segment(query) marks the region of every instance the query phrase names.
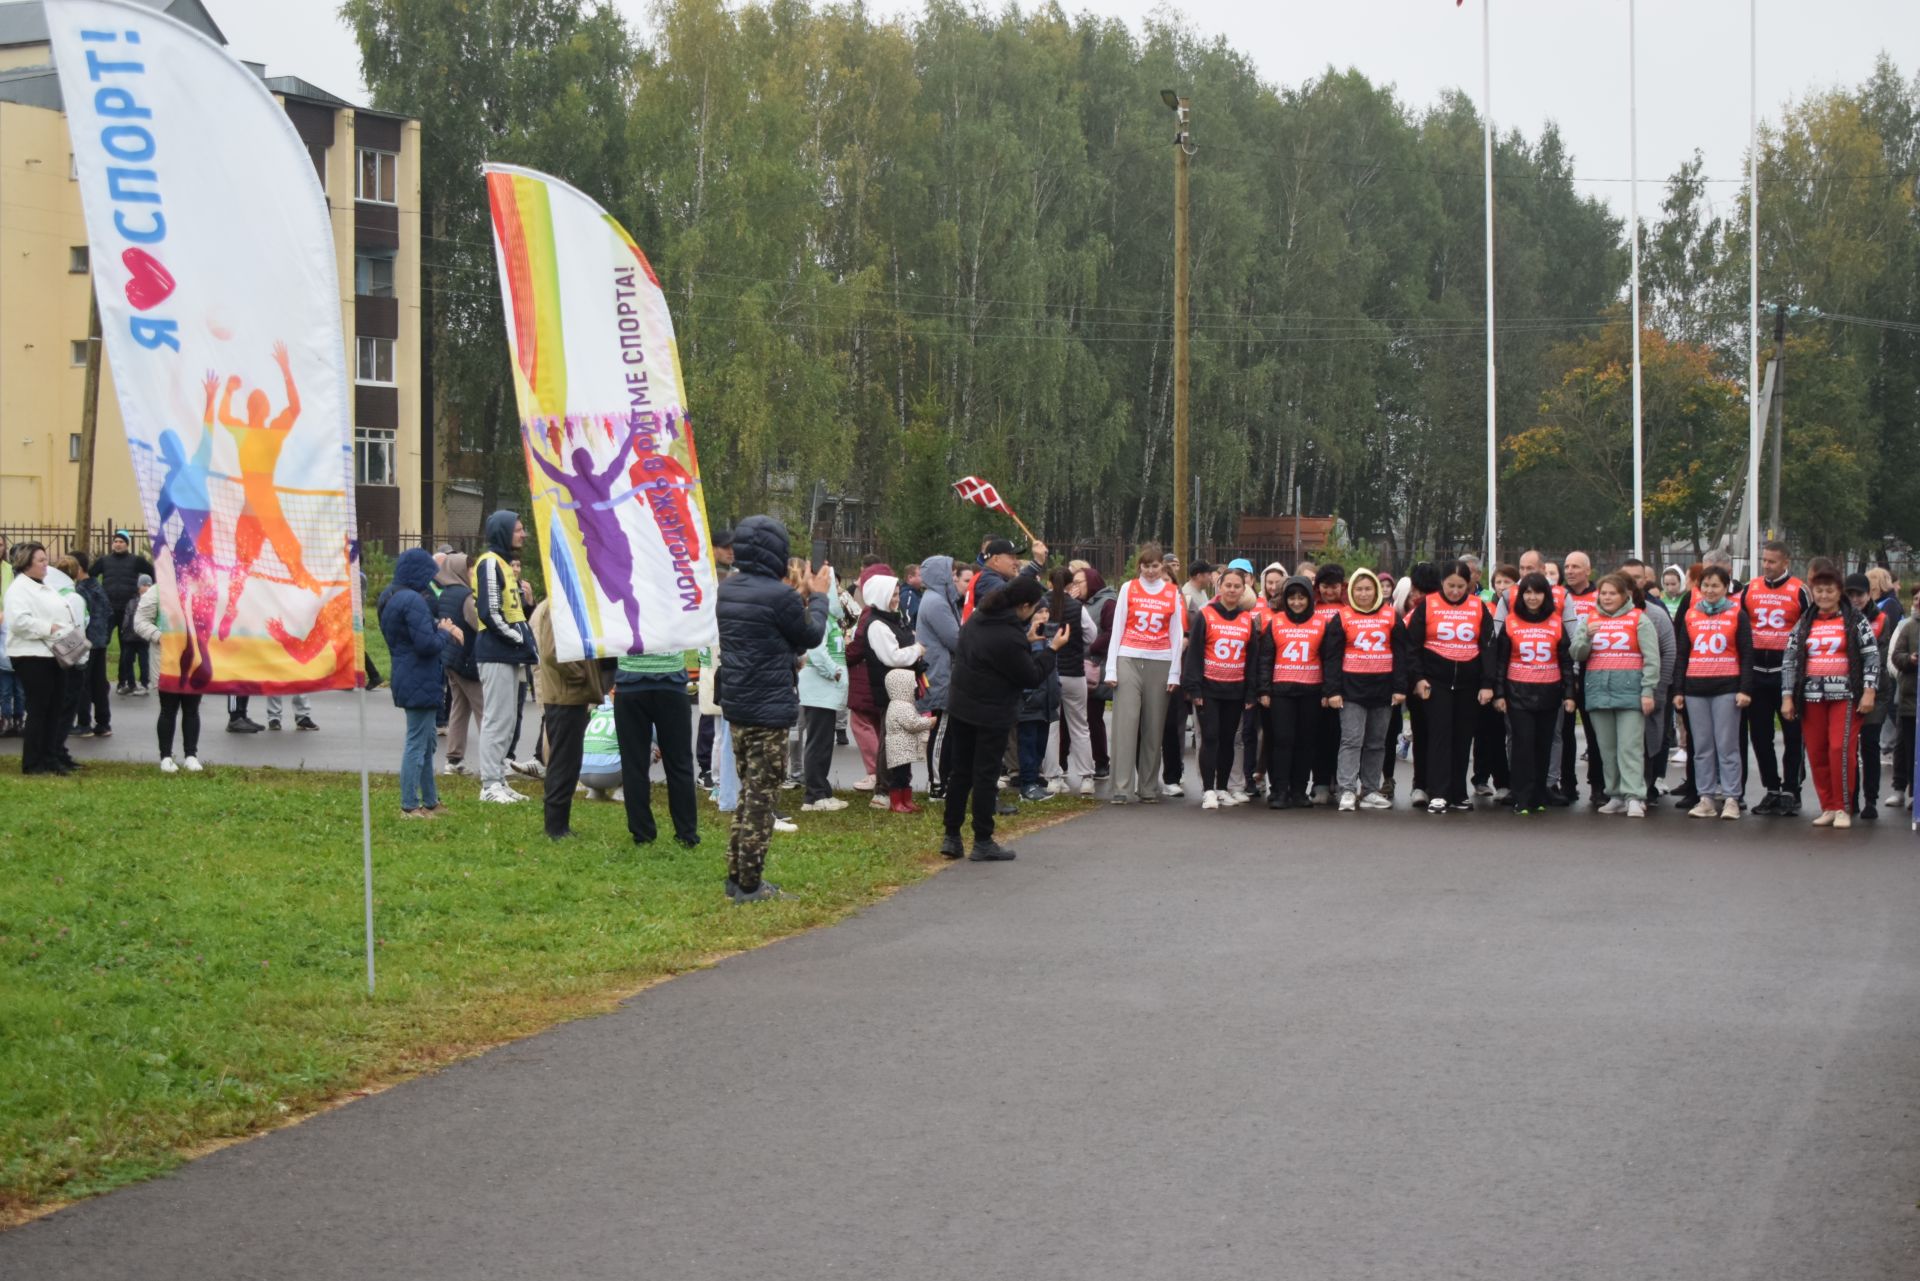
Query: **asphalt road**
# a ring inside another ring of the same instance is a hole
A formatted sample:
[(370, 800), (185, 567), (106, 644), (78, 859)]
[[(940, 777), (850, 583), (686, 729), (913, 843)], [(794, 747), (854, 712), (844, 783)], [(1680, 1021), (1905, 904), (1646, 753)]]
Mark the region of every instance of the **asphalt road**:
[(1787, 822), (1546, 816), (1203, 812), (1191, 805), (1102, 811), (1025, 839), (1016, 864), (962, 864), (836, 927), (739, 956), (644, 993), (608, 1016), (567, 1025), (0, 1236), (0, 1275), (9, 1278), (617, 1278), (718, 1279), (1346, 1278), (1845, 1279), (1920, 1277), (1920, 848), (1904, 820), (1837, 834)]

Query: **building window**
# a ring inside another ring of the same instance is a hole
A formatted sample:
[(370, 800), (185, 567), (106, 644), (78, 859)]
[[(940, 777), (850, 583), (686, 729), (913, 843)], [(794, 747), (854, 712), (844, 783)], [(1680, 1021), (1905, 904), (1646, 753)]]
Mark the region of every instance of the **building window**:
[(69, 461), (77, 463), (81, 458), (81, 435), (77, 433), (69, 433)]
[(361, 336), (357, 338), (357, 354), (356, 381), (360, 383), (383, 385), (394, 385), (394, 339)]
[(366, 148), (358, 148), (357, 155), (356, 200), (389, 204), (397, 204), (397, 154)]
[(70, 344), (70, 364), (75, 367), (83, 367), (88, 364), (89, 350), (89, 340), (73, 340)]
[(362, 296), (385, 298), (394, 298), (394, 259), (390, 256), (367, 254), (357, 254), (355, 260), (355, 293)]
[(355, 427), (355, 476), (357, 485), (390, 486), (397, 484), (395, 474), (395, 448), (396, 430), (388, 428)]
[(69, 273), (74, 274), (86, 274), (90, 269), (90, 251), (88, 245), (70, 246), (69, 259)]

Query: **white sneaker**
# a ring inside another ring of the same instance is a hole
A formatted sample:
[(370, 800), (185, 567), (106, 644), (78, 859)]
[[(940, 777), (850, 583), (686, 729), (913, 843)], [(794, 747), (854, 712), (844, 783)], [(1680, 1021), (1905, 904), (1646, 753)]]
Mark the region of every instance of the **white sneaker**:
[(183, 759), (181, 763), (183, 768), (188, 772), (202, 772), (203, 767), (197, 756), (189, 755)]
[(1618, 815), (1628, 812), (1628, 804), (1615, 796), (1603, 804), (1597, 812), (1606, 815)]
[(1325, 784), (1312, 788), (1311, 797), (1315, 804), (1322, 805), (1330, 803), (1332, 799), (1331, 788)]
[(1227, 795), (1229, 804), (1237, 806), (1247, 804), (1251, 799), (1251, 794), (1242, 789), (1230, 789)]
[(1203, 792), (1200, 808), (1204, 810), (1218, 810), (1220, 805), (1218, 794), (1210, 789)]
[(1002, 773), (997, 780), (997, 788), (1000, 790), (1005, 790), (1009, 787), (1010, 776)]
[(179, 772), (179, 767), (173, 759), (169, 757), (161, 757), (159, 767), (162, 773), (170, 775)]
[(1086, 797), (1091, 797), (1095, 795), (1096, 791), (1096, 783), (1093, 778), (1089, 777), (1082, 780), (1079, 790), (1079, 795)]
[(537, 760), (522, 762), (515, 760), (509, 760), (508, 764), (510, 769), (526, 777), (537, 779), (543, 779), (545, 774), (545, 766)]
[(1834, 813), (1833, 826), (1838, 829), (1849, 829), (1852, 825), (1852, 815), (1846, 810), (1839, 810)]
[(1704, 797), (1688, 812), (1691, 817), (1708, 819), (1717, 818), (1720, 812), (1720, 807), (1713, 799)]
[(875, 776), (871, 775), (865, 775), (853, 784), (853, 790), (870, 791), (874, 790), (876, 783)]
[(1178, 784), (1162, 783), (1160, 791), (1161, 796), (1172, 798), (1184, 798), (1186, 794), (1183, 787)]
[(1646, 805), (1643, 799), (1635, 798), (1628, 801), (1626, 805), (1626, 813), (1628, 817), (1644, 819), (1647, 815)]
[(1339, 812), (1357, 812), (1357, 798), (1353, 792), (1344, 792), (1340, 795), (1338, 807)]
[(1392, 809), (1392, 801), (1379, 791), (1375, 791), (1366, 794), (1359, 802), (1360, 808), (1376, 810)]
[(876, 788), (870, 798), (869, 807), (876, 810), (890, 810), (891, 800), (887, 793)]
[(1501, 787), (1494, 790), (1493, 797), (1496, 803), (1507, 803), (1511, 798), (1511, 788)]
[(1410, 800), (1413, 805), (1417, 807), (1427, 804), (1429, 798), (1427, 793), (1423, 789), (1415, 788), (1410, 795)]
[(479, 799), (483, 802), (509, 805), (523, 802), (530, 799), (510, 788), (503, 782), (482, 787)]
[(1669, 754), (1669, 764), (1674, 765), (1686, 765), (1689, 761), (1689, 755), (1687, 749), (1675, 747)]
[(849, 803), (836, 797), (830, 797), (815, 801), (803, 803), (802, 812), (833, 812), (847, 809)]
[(605, 789), (593, 787), (582, 786), (589, 801), (607, 801), (611, 799), (610, 793)]
[(794, 833), (799, 830), (796, 824), (786, 819), (776, 818), (772, 826), (773, 831), (779, 833)]
[(1056, 796), (1066, 794), (1069, 790), (1069, 786), (1064, 777), (1055, 777), (1047, 782), (1046, 788), (1049, 793)]
[(1742, 816), (1739, 801), (1730, 797), (1725, 799), (1720, 816), (1724, 820), (1737, 820)]
[(1493, 796), (1493, 790), (1491, 786), (1486, 783), (1475, 784), (1473, 791), (1476, 797), (1484, 798)]

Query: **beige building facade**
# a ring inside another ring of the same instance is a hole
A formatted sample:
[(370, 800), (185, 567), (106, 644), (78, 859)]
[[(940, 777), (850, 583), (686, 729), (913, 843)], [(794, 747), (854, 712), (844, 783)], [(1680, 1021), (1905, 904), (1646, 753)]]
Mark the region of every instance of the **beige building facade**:
[[(58, 86), (37, 1), (0, 5), (0, 529), (73, 527), (77, 502), (91, 278), (84, 218)], [(283, 107), (312, 158), (326, 195), (332, 225), (355, 435), (356, 504), (363, 538), (400, 551), (399, 536), (429, 531), (434, 514), (431, 443), (422, 435), (423, 383), (419, 122), (358, 108), (296, 77), (267, 77), (262, 67), (248, 63)], [(93, 526), (145, 527), (111, 375), (103, 364), (92, 494)], [(198, 0), (145, 0), (225, 44), (224, 37)]]

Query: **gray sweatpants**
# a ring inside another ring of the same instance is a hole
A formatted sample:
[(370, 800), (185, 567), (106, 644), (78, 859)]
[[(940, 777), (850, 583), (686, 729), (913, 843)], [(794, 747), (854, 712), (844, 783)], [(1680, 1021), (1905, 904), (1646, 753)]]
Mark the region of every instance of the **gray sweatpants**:
[(1158, 801), (1161, 776), (1163, 738), (1168, 703), (1167, 686), (1171, 667), (1170, 660), (1119, 657), (1117, 661), (1117, 682), (1113, 702), (1113, 723), (1108, 737), (1113, 797), (1138, 800), (1142, 795), (1141, 786), (1143, 779), (1151, 798)]
[(1347, 701), (1340, 710), (1340, 739), (1336, 775), (1339, 792), (1361, 794), (1380, 791), (1388, 728), (1393, 708), (1389, 706), (1366, 707)]
[(479, 662), (478, 667), (482, 692), (482, 709), (478, 753), (478, 771), (482, 787), (505, 782), (507, 754), (515, 723), (517, 666), (509, 663)]
[(1741, 763), (1743, 749), (1742, 714), (1736, 702), (1737, 695), (1731, 693), (1710, 697), (1687, 695), (1685, 709), (1690, 737), (1695, 788), (1702, 798), (1721, 800), (1740, 797), (1742, 793)]

